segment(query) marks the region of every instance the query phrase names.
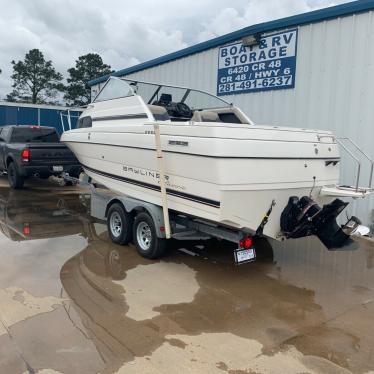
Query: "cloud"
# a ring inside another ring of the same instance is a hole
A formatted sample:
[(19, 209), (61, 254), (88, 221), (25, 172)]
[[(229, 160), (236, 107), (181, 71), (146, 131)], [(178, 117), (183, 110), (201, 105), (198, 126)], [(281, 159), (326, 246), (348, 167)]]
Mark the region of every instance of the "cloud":
[(40, 48), (47, 59), (52, 60), (57, 70), (66, 76), (66, 70), (73, 65), (78, 56), (91, 52), (99, 53), (107, 63), (117, 70), (185, 47), (253, 24), (344, 2), (343, 0), (231, 0), (229, 7), (226, 0), (202, 0), (198, 1), (166, 0), (161, 1), (139, 0), (131, 3), (121, 0), (94, 0), (86, 1), (64, 0), (22, 0), (14, 1), (0, 0), (0, 36), (1, 40), (0, 59), (0, 99), (5, 97), (11, 90), (11, 81), (10, 76), (12, 72), (10, 61), (23, 59), (26, 52), (33, 48)]
[(311, 11), (323, 7), (331, 6), (347, 2), (346, 0), (337, 1), (319, 0), (257, 0), (251, 0), (246, 2), (245, 6), (241, 8), (233, 8), (233, 7), (221, 9), (216, 15), (205, 21), (201, 21), (204, 29), (197, 36), (197, 41), (204, 41), (230, 32), (236, 30), (255, 24)]

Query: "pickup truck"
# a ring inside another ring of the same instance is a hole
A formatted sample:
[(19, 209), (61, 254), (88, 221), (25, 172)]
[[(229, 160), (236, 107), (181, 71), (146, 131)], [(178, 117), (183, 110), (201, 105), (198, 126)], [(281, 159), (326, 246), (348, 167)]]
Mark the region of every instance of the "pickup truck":
[(64, 144), (60, 143), (59, 136), (54, 127), (13, 125), (9, 126), (0, 127), (0, 172), (7, 173), (10, 186), (14, 189), (22, 188), (26, 178), (37, 177), (46, 179), (52, 175), (60, 176), (63, 172), (67, 172), (71, 177), (78, 177), (81, 171), (81, 167), (78, 161), (74, 155)]

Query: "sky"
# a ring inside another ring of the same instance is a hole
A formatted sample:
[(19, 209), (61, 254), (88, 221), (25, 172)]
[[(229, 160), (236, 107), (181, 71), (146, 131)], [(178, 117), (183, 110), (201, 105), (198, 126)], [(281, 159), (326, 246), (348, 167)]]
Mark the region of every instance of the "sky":
[(100, 54), (105, 62), (115, 70), (125, 68), (244, 27), (258, 23), (347, 2), (346, 0), (190, 0), (133, 0), (0, 0), (0, 70), (0, 99), (4, 99), (11, 90), (12, 60), (22, 60), (26, 52), (37, 47), (43, 52), (46, 59), (52, 60), (56, 69), (66, 77), (68, 68), (74, 65), (78, 56), (92, 52)]

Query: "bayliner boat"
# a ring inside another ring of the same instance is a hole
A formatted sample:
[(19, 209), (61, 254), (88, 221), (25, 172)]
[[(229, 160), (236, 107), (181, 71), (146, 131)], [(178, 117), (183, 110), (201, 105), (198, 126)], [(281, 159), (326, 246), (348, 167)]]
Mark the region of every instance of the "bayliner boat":
[[(78, 122), (78, 128), (64, 133), (61, 138), (75, 154), (88, 175), (115, 192), (161, 206), (160, 174), (166, 183), (168, 209), (225, 226), (276, 239), (293, 238), (316, 234), (328, 248), (339, 248), (347, 243), (348, 236), (361, 223), (354, 216), (341, 228), (336, 222), (336, 218), (347, 205), (339, 197), (363, 198), (370, 194), (373, 163), (371, 162), (370, 185), (362, 189), (358, 185), (359, 172), (355, 186), (339, 186), (340, 150), (341, 141), (328, 131), (255, 125), (240, 109), (220, 98), (198, 90), (111, 77), (93, 101), (82, 114)], [(157, 154), (157, 133), (159, 128), (159, 140), (165, 174), (160, 172)]]

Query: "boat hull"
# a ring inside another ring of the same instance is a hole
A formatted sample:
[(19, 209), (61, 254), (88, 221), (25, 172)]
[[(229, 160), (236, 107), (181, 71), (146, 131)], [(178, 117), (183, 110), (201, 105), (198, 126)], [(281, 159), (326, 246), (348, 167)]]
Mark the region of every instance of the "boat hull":
[[(228, 227), (246, 230), (251, 233), (255, 233), (260, 225), (263, 218), (272, 204), (274, 199), (275, 205), (263, 232), (265, 236), (275, 239), (281, 239), (283, 236), (280, 229), (280, 216), (287, 203), (290, 196), (308, 196), (310, 192), (310, 188), (293, 188), (289, 189), (248, 190), (222, 191), (220, 201), (214, 201), (217, 206), (212, 206), (212, 201), (204, 198), (197, 200), (187, 197), (174, 195), (168, 192), (168, 205), (169, 209), (219, 223)], [(162, 205), (161, 196), (159, 190), (134, 184), (124, 181), (117, 177), (105, 175), (101, 172), (95, 171), (91, 168), (84, 167), (85, 173), (99, 183), (104, 185), (112, 191), (161, 206)], [(321, 205), (331, 202), (332, 198), (319, 196), (320, 187), (316, 189), (312, 196), (317, 203)]]
[[(169, 209), (216, 222), (231, 227), (255, 232), (274, 199), (275, 205), (263, 232), (266, 236), (277, 239), (281, 237), (280, 216), (290, 196), (298, 196), (311, 195), (319, 205), (331, 202), (333, 198), (320, 196), (319, 191), (323, 186), (336, 184), (339, 178), (339, 165), (330, 161), (339, 159), (338, 150), (334, 144), (318, 142), (316, 134), (312, 135), (300, 131), (298, 142), (294, 131), (288, 136), (283, 133), (284, 141), (274, 129), (271, 134), (272, 142), (261, 138), (262, 126), (250, 133), (243, 131), (239, 134), (237, 127), (232, 128), (238, 135), (229, 141), (223, 137), (228, 135), (220, 133), (211, 126), (211, 136), (203, 139), (197, 134), (207, 132), (207, 128), (189, 130), (189, 135), (183, 133), (181, 127), (163, 126), (161, 136), (165, 167)], [(151, 132), (152, 126), (142, 125), (137, 125), (138, 131), (129, 125), (128, 132), (120, 132), (112, 130), (88, 135), (88, 130), (65, 132), (62, 138), (76, 155), (87, 174), (113, 191), (161, 206), (161, 198), (156, 153), (154, 147), (154, 136)], [(140, 126), (146, 131), (139, 133)], [(293, 136), (296, 140), (288, 141)], [(148, 127), (151, 134), (147, 134)]]

